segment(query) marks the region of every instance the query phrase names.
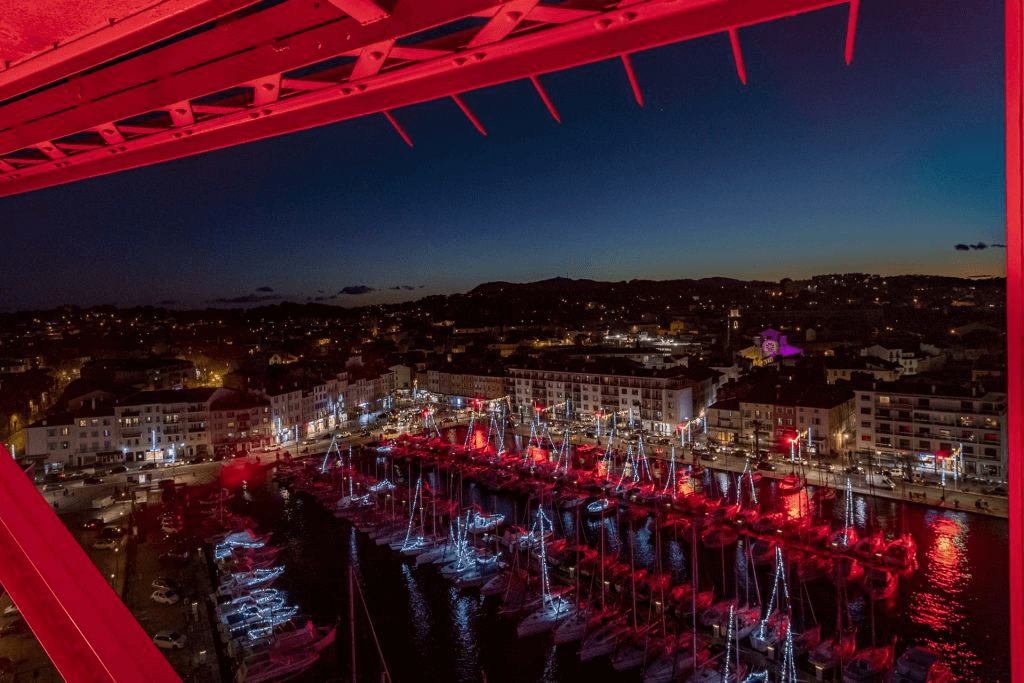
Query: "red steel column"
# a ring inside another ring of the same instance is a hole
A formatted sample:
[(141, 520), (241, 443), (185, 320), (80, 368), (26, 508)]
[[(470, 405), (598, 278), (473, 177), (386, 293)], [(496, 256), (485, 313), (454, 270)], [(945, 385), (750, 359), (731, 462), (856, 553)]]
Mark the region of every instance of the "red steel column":
[(77, 683), (168, 683), (181, 680), (152, 641), (6, 449), (0, 444), (0, 580), (58, 671), (65, 680)]
[(1007, 223), (1007, 328), (1008, 366), (1008, 441), (1010, 561), (1009, 577), (1011, 664), (1011, 679), (1018, 683), (1024, 682), (1024, 653), (1019, 646), (1024, 640), (1024, 507), (1022, 501), (1024, 482), (1024, 204), (1024, 178), (1021, 173), (1024, 162), (1024, 53), (1022, 49), (1024, 26), (1024, 0), (1005, 0), (1006, 195)]

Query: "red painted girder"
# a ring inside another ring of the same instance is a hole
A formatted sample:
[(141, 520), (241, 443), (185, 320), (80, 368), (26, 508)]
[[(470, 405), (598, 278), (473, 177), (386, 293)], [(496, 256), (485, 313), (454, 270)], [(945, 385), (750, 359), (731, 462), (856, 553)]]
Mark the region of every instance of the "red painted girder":
[[(500, 43), (383, 72), (364, 81), (303, 93), (258, 110), (246, 110), (197, 123), (182, 130), (170, 130), (118, 144), (116, 155), (107, 149), (70, 156), (71, 165), (54, 172), (49, 164), (19, 170), (20, 177), (0, 182), (0, 196), (8, 195), (159, 162), (405, 106), (668, 44), (845, 3), (849, 0), (739, 0), (717, 3), (651, 2), (633, 5), (627, 10), (613, 10), (598, 17), (510, 37)], [(366, 28), (381, 26), (383, 21)]]
[(0, 444), (0, 580), (64, 680), (86, 683), (162, 683), (180, 680), (167, 661), (4, 447)]
[[(364, 27), (322, 2), (319, 16), (310, 16), (312, 4), (295, 0), (239, 20), (231, 24), (103, 70), (3, 107), (0, 119), (0, 154), (13, 151), (43, 140), (55, 139), (111, 121), (123, 119), (182, 101), (214, 93), (273, 74), (285, 73), (344, 53), (354, 53), (376, 43), (417, 32), (463, 18), (493, 6), (498, 0), (450, 0), (444, 3), (402, 2), (390, 18)], [(325, 6), (330, 8), (335, 20), (322, 13)], [(292, 33), (287, 39), (274, 40), (274, 36)]]
[(185, 31), (254, 4), (259, 0), (164, 0), (151, 9), (126, 17), (117, 17), (115, 22), (85, 35), (79, 36), (56, 48), (16, 62), (7, 70), (0, 70), (0, 101), (56, 81)]
[[(323, 4), (318, 8), (312, 3), (291, 1), (218, 27), (182, 41), (82, 76), (74, 76), (69, 83), (53, 87), (4, 106), (0, 118), (0, 130), (14, 128), (18, 125), (67, 110), (72, 110), (117, 93), (135, 91), (141, 84), (156, 82), (164, 85), (166, 93), (181, 93), (176, 97), (157, 98), (146, 105), (132, 106), (122, 98), (123, 107), (107, 120), (122, 119), (172, 102), (190, 99), (224, 89), (240, 82), (235, 81), (225, 86), (214, 84), (204, 90), (202, 80), (193, 82), (197, 87), (182, 91), (172, 89), (173, 82), (185, 80), (201, 63), (215, 64), (226, 56), (235, 55), (240, 59), (260, 57), (252, 51), (258, 46), (290, 50), (290, 42), (276, 40), (281, 36), (303, 32), (314, 26), (346, 21), (343, 15), (330, 5)], [(253, 80), (273, 72), (257, 69), (249, 80)], [(168, 80), (176, 74), (180, 74), (176, 81)]]
[(333, 5), (355, 19), (361, 24), (365, 25), (379, 21), (388, 17), (388, 13), (381, 7), (372, 0), (327, 0)]
[(1005, 0), (1005, 90), (1007, 253), (1006, 273), (1007, 277), (1008, 419), (1007, 431), (1009, 496), (1009, 597), (1010, 607), (1011, 681), (1024, 681), (1024, 650), (1018, 645), (1024, 641), (1024, 2), (1020, 0)]

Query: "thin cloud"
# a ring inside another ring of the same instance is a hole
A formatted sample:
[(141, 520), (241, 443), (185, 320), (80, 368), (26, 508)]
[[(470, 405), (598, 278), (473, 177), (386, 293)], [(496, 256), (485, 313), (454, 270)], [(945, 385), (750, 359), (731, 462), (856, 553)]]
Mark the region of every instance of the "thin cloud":
[(410, 285), (398, 285), (388, 288), (391, 290), (397, 290), (414, 291), (418, 287)]
[(997, 243), (993, 244), (987, 244), (983, 242), (979, 242), (975, 244), (964, 244), (962, 243), (955, 245), (955, 249), (959, 251), (980, 250), (984, 250), (990, 248), (1006, 248), (1006, 245)]
[(347, 286), (339, 290), (338, 294), (355, 295), (361, 295), (375, 291), (375, 288), (363, 285), (357, 286)]
[(252, 293), (247, 295), (233, 298), (220, 298), (207, 300), (205, 303), (210, 304), (245, 304), (258, 303), (268, 301), (282, 300), (281, 296), (273, 294), (260, 294)]
[(261, 286), (255, 290), (256, 292), (267, 293), (271, 293), (274, 291), (272, 287), (266, 286)]

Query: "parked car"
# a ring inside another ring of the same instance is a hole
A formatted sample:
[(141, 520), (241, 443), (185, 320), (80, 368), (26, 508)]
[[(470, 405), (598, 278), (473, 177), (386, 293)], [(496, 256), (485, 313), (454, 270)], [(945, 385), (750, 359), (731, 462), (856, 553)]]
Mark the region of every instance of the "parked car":
[(858, 465), (854, 465), (846, 468), (845, 472), (848, 474), (864, 474), (865, 470), (863, 466)]
[(142, 470), (152, 470), (157, 468), (157, 463), (153, 462), (148, 462), (143, 464), (140, 468)]
[(95, 485), (102, 484), (103, 480), (101, 478), (94, 476), (84, 478), (84, 484), (89, 485)]
[(49, 483), (43, 486), (43, 492), (50, 492), (59, 491), (65, 489), (65, 487), (63, 484), (55, 483)]
[(155, 644), (162, 649), (181, 649), (185, 646), (187, 639), (185, 635), (170, 629), (166, 629), (158, 632), (153, 639)]
[(172, 590), (157, 589), (150, 596), (152, 601), (162, 604), (171, 605), (176, 604), (181, 598)]
[(93, 530), (101, 528), (103, 524), (102, 520), (94, 518), (84, 520), (80, 525), (82, 529), (87, 530)]
[(755, 469), (763, 470), (768, 471), (776, 471), (776, 466), (769, 461), (765, 460), (757, 460), (755, 464)]
[(705, 461), (714, 462), (718, 460), (717, 455), (709, 451), (705, 451), (700, 454), (700, 459)]
[(122, 465), (111, 467), (110, 474), (118, 474), (127, 472), (128, 468)]
[(155, 589), (174, 592), (178, 592), (178, 586), (173, 580), (163, 577), (158, 577), (151, 582), (151, 586)]
[(191, 464), (200, 464), (203, 462), (203, 458), (200, 456), (196, 456), (187, 461)]
[(104, 550), (117, 549), (120, 544), (118, 540), (110, 538), (101, 538), (92, 543), (92, 548), (98, 550)]
[(124, 528), (116, 526), (105, 526), (100, 532), (100, 537), (105, 539), (118, 540), (123, 538), (127, 535), (127, 531)]
[(188, 550), (169, 550), (159, 555), (158, 559), (161, 563), (170, 565), (186, 563), (190, 557)]

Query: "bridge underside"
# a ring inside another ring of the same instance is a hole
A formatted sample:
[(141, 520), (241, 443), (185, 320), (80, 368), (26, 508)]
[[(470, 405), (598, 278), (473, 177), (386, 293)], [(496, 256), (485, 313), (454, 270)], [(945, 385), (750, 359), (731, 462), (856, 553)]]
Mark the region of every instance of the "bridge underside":
[[(722, 58), (735, 60), (739, 79), (746, 80), (741, 41), (743, 27), (836, 5), (849, 5), (848, 21), (837, 21), (835, 40), (846, 42), (847, 61), (852, 57), (858, 0), (567, 0), (556, 5), (533, 0), (400, 0), (389, 7), (366, 0), (261, 0), (171, 0), (140, 11), (141, 0), (123, 0), (124, 12), (137, 11), (69, 42), (53, 39), (57, 47), (30, 57), (17, 54), (0, 80), (0, 197), (155, 163), (365, 115), (384, 114), (407, 143), (411, 143), (390, 110), (448, 96), (482, 133), (485, 129), (459, 95), (463, 92), (520, 79), (530, 79), (555, 119), (559, 114), (539, 78), (544, 74), (606, 59), (620, 59), (639, 103), (643, 94), (629, 58), (631, 53), (712, 34), (722, 33)], [(106, 0), (108, 14), (117, 11), (116, 0)]]

